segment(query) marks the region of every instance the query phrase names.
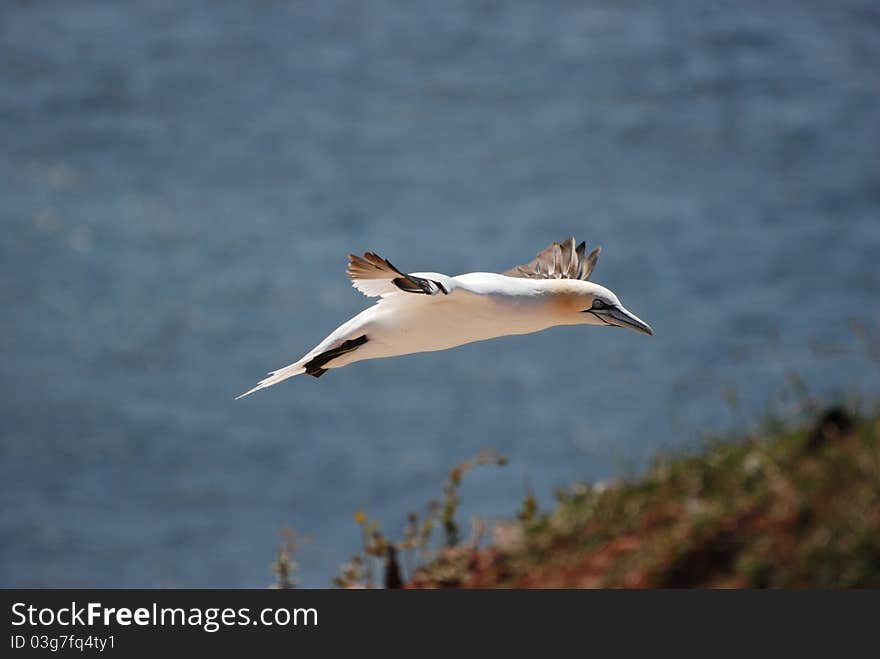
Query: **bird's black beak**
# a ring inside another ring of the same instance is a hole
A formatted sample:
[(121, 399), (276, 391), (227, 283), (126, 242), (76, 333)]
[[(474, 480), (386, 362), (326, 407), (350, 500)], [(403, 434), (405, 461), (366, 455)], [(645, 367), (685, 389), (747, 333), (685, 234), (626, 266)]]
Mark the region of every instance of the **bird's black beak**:
[(653, 329), (649, 325), (620, 305), (603, 309), (595, 309), (589, 311), (603, 322), (608, 325), (626, 328), (651, 336), (654, 334)]

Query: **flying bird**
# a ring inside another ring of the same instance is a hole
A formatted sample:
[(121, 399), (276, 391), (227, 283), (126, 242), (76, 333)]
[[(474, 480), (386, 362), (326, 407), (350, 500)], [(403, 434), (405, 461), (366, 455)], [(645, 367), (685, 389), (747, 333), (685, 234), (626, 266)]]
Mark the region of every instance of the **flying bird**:
[(475, 272), (452, 277), (434, 272), (403, 273), (387, 260), (372, 252), (359, 256), (350, 254), (347, 272), (353, 286), (366, 296), (380, 298), (378, 302), (341, 325), (298, 361), (273, 372), (237, 399), (302, 373), (318, 378), (330, 369), (340, 368), (359, 361), (422, 352), (436, 351), (507, 335), (528, 334), (561, 325), (603, 325), (628, 328), (649, 335), (654, 334), (651, 327), (624, 307), (612, 291), (588, 280), (596, 264), (601, 248), (597, 247), (585, 256), (586, 244), (571, 237), (542, 250), (534, 260), (501, 273)]

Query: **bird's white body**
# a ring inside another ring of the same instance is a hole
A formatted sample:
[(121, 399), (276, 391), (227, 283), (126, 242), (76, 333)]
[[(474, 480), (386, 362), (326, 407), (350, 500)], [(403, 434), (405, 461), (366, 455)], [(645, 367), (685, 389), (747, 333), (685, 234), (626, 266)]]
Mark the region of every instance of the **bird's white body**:
[[(448, 295), (440, 296), (411, 295), (406, 293), (388, 295), (338, 328), (303, 359), (320, 353), (347, 339), (366, 334), (371, 339), (359, 349), (333, 360), (334, 368), (361, 360), (448, 349), (469, 343), (508, 335), (532, 333), (560, 324), (555, 311), (559, 302), (549, 292), (549, 288), (560, 288), (561, 280), (534, 280), (516, 279), (493, 273), (471, 273), (444, 279), (452, 284)], [(442, 276), (435, 273), (412, 273), (425, 278)]]
[(592, 304), (596, 299), (625, 313), (627, 325), (650, 334), (649, 327), (622, 307), (613, 292), (595, 283), (572, 278), (532, 278), (485, 272), (470, 273), (452, 277), (437, 273), (422, 272), (403, 275), (382, 258), (375, 271), (349, 273), (356, 288), (368, 295), (380, 297), (379, 301), (341, 325), (298, 361), (274, 372), (243, 396), (293, 376), (307, 372), (317, 377), (328, 369), (344, 367), (357, 361), (448, 349), (465, 344), (507, 335), (528, 334), (559, 325), (576, 324), (615, 324), (592, 312)]

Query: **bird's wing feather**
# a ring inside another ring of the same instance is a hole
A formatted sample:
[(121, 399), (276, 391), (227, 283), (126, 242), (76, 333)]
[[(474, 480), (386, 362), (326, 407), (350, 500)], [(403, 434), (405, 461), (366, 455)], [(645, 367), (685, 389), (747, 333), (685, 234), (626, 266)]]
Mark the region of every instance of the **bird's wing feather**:
[(450, 291), (449, 278), (441, 275), (430, 278), (404, 273), (399, 270), (389, 261), (372, 252), (366, 252), (362, 257), (349, 253), (349, 262), (347, 268), (347, 274), (352, 281), (352, 285), (364, 294), (370, 297), (385, 296), (402, 292), (416, 294), (435, 295), (439, 293), (448, 294)]
[(596, 264), (602, 247), (597, 247), (591, 251), (589, 255), (585, 256), (586, 245), (583, 241), (575, 247), (575, 237), (570, 237), (559, 243), (555, 242), (543, 250), (531, 262), (516, 266), (501, 274), (512, 277), (539, 279), (571, 279), (588, 280)]

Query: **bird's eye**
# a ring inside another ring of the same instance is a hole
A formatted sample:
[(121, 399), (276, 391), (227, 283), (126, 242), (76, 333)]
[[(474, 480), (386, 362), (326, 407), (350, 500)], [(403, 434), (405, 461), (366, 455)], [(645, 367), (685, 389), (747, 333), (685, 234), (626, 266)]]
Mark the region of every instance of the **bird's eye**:
[(593, 309), (603, 309), (607, 307), (606, 303), (602, 300), (600, 299), (594, 299), (592, 306)]

